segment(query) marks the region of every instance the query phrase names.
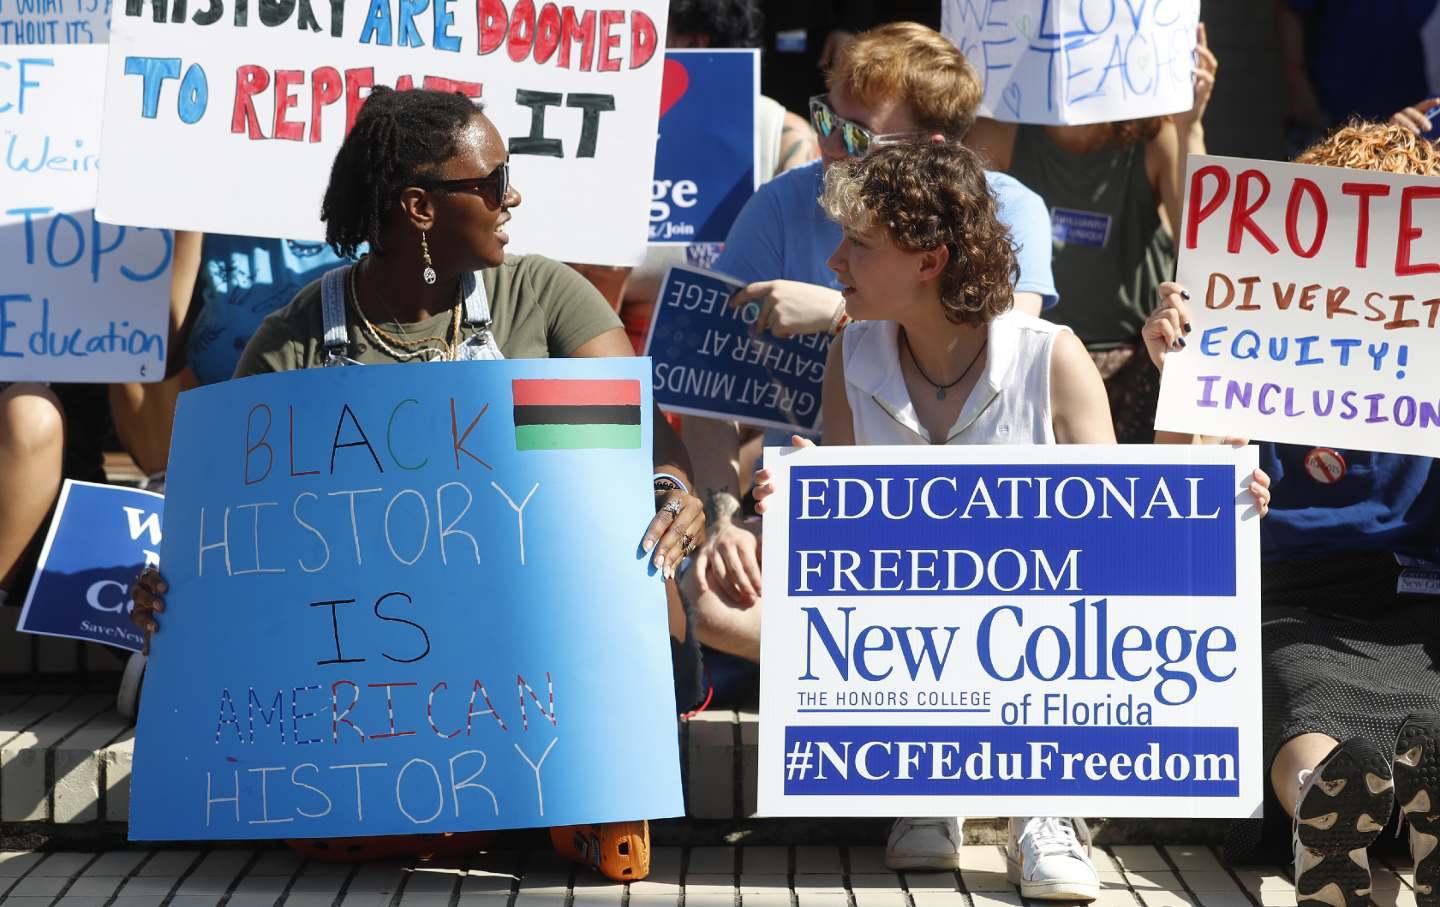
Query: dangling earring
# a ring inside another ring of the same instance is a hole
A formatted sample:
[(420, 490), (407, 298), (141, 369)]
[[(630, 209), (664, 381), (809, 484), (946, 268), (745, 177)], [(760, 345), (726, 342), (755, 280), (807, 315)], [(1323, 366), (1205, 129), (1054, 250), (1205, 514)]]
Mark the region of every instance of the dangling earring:
[(423, 280), (427, 284), (432, 285), (436, 283), (437, 277), (428, 249), (427, 236), (426, 231), (421, 231), (421, 254), (425, 266), (422, 273)]

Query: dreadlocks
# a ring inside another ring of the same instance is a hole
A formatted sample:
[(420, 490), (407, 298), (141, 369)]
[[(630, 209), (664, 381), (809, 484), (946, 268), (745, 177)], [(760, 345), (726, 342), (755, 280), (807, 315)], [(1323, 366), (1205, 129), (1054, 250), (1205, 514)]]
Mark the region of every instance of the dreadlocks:
[(429, 90), (396, 91), (379, 85), (371, 91), (334, 160), (320, 215), (326, 226), (326, 239), (340, 256), (353, 257), (362, 243), (368, 243), (372, 251), (382, 252), (381, 233), (389, 210), (396, 204), (402, 190), (415, 184), (417, 177), (433, 171), (458, 152), (458, 135), (481, 108), (475, 101), (461, 94)]

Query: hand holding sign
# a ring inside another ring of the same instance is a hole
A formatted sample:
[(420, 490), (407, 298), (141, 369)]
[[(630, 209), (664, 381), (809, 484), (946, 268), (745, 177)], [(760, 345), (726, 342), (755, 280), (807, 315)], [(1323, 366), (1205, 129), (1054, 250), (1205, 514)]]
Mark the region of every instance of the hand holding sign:
[(1208, 47), (1205, 25), (1202, 21), (1197, 28), (1197, 41), (1194, 58), (1194, 102), (1189, 110), (1176, 113), (1172, 117), (1178, 129), (1183, 131), (1201, 123), (1214, 88), (1218, 69), (1218, 60), (1215, 55)]
[[(769, 469), (761, 469), (755, 474), (753, 492), (756, 503), (756, 511), (761, 514), (765, 513), (766, 507), (765, 500), (775, 493), (775, 488), (773, 476)], [(799, 435), (793, 435), (791, 439), (792, 447), (799, 449), (816, 447), (815, 442)]]
[(782, 339), (802, 334), (823, 332), (831, 329), (844, 304), (842, 298), (830, 288), (793, 280), (773, 280), (752, 283), (731, 297), (729, 304), (735, 309), (754, 301), (760, 302), (759, 316), (752, 328), (756, 334), (768, 333)]

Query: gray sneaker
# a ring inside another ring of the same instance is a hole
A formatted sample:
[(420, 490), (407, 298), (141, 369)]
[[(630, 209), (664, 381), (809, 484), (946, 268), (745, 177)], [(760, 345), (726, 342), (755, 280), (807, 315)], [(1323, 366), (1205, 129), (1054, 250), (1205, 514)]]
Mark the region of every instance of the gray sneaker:
[(1409, 840), (1414, 869), (1414, 891), (1418, 907), (1440, 907), (1440, 834), (1440, 715), (1411, 715), (1402, 726), (1397, 741), (1394, 767), (1396, 796), (1409, 829)]

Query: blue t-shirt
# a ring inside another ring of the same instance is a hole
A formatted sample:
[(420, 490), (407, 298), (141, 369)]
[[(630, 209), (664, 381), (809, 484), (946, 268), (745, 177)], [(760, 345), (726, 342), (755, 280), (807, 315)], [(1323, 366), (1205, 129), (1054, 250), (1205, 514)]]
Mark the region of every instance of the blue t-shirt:
[(1342, 122), (1353, 114), (1368, 120), (1387, 120), (1394, 112), (1431, 94), (1425, 72), (1425, 56), (1420, 37), (1421, 28), (1436, 10), (1436, 0), (1286, 0), (1289, 6), (1307, 19), (1308, 70), (1315, 90), (1333, 123)]
[(1304, 461), (1311, 448), (1304, 445), (1260, 444), (1260, 465), (1272, 478), (1272, 503), (1270, 512), (1260, 524), (1263, 560), (1274, 561), (1320, 557), (1331, 554), (1366, 552), (1391, 552), (1431, 559), (1440, 553), (1440, 460), (1412, 456), (1337, 449), (1347, 466), (1344, 475), (1334, 484), (1322, 484), (1309, 476)]
[[(827, 218), (817, 202), (823, 190), (823, 166), (821, 160), (788, 171), (762, 186), (743, 208), (730, 231), (714, 269), (747, 282), (788, 279), (839, 289), (835, 274), (825, 263), (841, 242), (842, 229)], [(1040, 294), (1047, 309), (1059, 301), (1051, 270), (1051, 225), (1048, 211), (1041, 197), (1007, 174), (987, 171), (986, 178), (998, 201), (998, 219), (1009, 228), (1017, 248), (1019, 276), (1015, 291)]]
[(327, 244), (215, 234), (204, 235), (201, 265), (192, 305), (201, 305), (190, 328), (187, 350), (188, 362), (203, 386), (230, 379), (243, 350), (265, 317), (290, 302), (299, 290), (342, 262)]

